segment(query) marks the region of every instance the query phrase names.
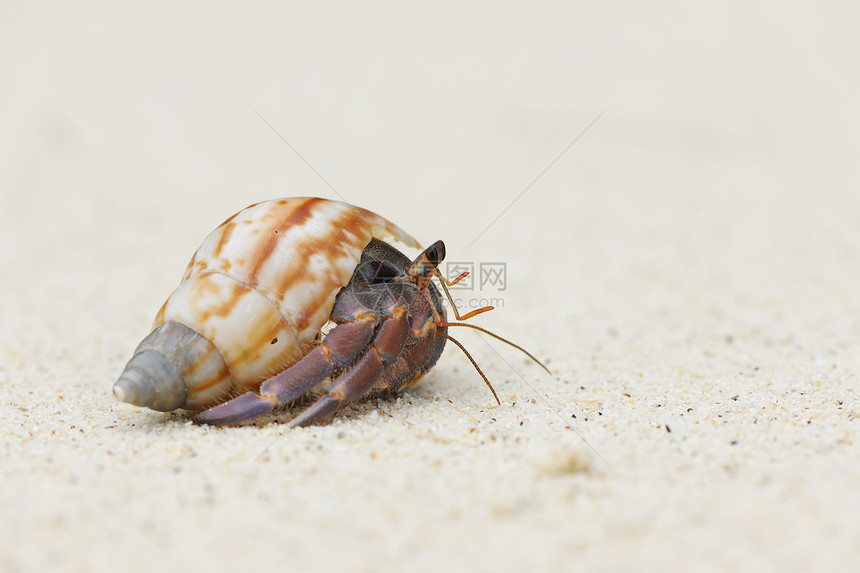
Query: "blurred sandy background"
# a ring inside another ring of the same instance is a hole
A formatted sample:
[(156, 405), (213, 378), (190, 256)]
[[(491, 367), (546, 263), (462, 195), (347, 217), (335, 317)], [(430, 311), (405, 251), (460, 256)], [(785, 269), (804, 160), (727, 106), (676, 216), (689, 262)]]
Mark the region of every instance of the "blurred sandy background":
[[(698, 8), (685, 3), (331, 3), (27, 3), (0, 0), (0, 210), (0, 569), (84, 571), (252, 567), (350, 571), (695, 570), (851, 570), (860, 556), (860, 454), (858, 448), (860, 348), (860, 9), (851, 2), (724, 2)], [(337, 196), (385, 215), (426, 243), (443, 237), (452, 261), (507, 263), (507, 286), (470, 294), (501, 298), (503, 307), (474, 321), (510, 337), (548, 361), (554, 376), (543, 374), (514, 351), (468, 332), (459, 335), (494, 382), (504, 404), (497, 406), (466, 359), (450, 348), (424, 382), (398, 399), (366, 402), (347, 408), (329, 425), (283, 432), (287, 414), (233, 430), (196, 427), (180, 414), (159, 414), (114, 403), (109, 388), (203, 237), (228, 215), (260, 199), (298, 195)], [(546, 171), (547, 166), (599, 115), (599, 119)]]

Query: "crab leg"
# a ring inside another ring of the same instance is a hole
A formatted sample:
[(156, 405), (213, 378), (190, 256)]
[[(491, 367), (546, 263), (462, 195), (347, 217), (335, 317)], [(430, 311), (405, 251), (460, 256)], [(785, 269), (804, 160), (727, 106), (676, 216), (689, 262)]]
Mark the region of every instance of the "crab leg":
[(405, 306), (392, 310), (393, 317), (384, 320), (377, 330), (375, 337), (360, 359), (335, 380), (329, 393), (321, 397), (313, 404), (289, 423), (290, 427), (301, 427), (310, 425), (332, 414), (343, 405), (365, 396), (372, 390), (385, 365), (390, 364), (396, 360), (403, 350), (406, 341), (409, 336), (409, 316)]
[(377, 318), (374, 314), (363, 314), (354, 322), (349, 322), (338, 325), (330, 331), (323, 342), (299, 361), (279, 374), (267, 380), (261, 385), (260, 394), (250, 391), (234, 399), (205, 411), (197, 416), (197, 422), (216, 425), (237, 423), (264, 415), (299, 397), (329, 376), (335, 367), (342, 367), (352, 362), (367, 345), (373, 334)]

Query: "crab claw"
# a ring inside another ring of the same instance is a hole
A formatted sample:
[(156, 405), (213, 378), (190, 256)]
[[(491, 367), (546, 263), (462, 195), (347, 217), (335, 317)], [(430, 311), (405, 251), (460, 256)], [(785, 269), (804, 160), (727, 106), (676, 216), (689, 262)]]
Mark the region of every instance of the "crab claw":
[(197, 422), (213, 425), (220, 425), (237, 423), (267, 414), (275, 408), (277, 399), (272, 396), (262, 396), (250, 391), (230, 401), (200, 413), (196, 418)]

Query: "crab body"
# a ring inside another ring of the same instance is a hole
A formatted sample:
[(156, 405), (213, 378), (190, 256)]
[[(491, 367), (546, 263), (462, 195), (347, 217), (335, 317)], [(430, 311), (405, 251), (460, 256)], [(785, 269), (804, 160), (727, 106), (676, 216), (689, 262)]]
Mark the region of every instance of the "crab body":
[[(438, 292), (429, 281), (444, 256), (444, 245), (438, 240), (413, 261), (381, 239), (390, 237), (414, 248), (419, 244), (399, 227), (370, 211), (344, 203), (315, 198), (291, 198), (256, 203), (226, 220), (206, 238), (188, 265), (180, 284), (157, 313), (152, 332), (141, 342), (113, 389), (118, 400), (164, 412), (180, 408), (200, 412), (199, 421), (215, 424), (231, 423), (265, 414), (298, 398), (327, 377), (332, 379), (332, 390), (292, 422), (296, 425), (308, 425), (333, 413), (340, 405), (376, 391), (395, 391), (415, 383), (436, 361), (444, 348), (446, 317)], [(323, 337), (322, 328), (332, 321), (336, 325)]]

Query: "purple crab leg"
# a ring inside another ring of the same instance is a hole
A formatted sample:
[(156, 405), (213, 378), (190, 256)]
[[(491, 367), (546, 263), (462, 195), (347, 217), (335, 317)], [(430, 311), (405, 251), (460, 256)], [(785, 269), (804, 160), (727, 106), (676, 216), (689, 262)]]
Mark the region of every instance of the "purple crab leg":
[(367, 345), (373, 335), (376, 319), (376, 315), (363, 315), (355, 322), (349, 322), (337, 326), (330, 331), (323, 343), (316, 347), (298, 362), (277, 375), (262, 383), (259, 394), (248, 392), (227, 402), (200, 413), (195, 420), (204, 424), (217, 425), (232, 424), (262, 416), (298, 398), (329, 376), (335, 367), (341, 367), (352, 362), (355, 358)]
[(380, 326), (374, 339), (360, 359), (351, 367), (335, 379), (330, 392), (323, 396), (289, 423), (290, 427), (301, 427), (310, 425), (332, 414), (343, 405), (362, 397), (372, 390), (383, 369), (384, 365), (389, 364), (396, 360), (403, 350), (406, 341), (409, 335), (409, 316), (405, 306), (394, 310), (394, 316), (384, 321)]

